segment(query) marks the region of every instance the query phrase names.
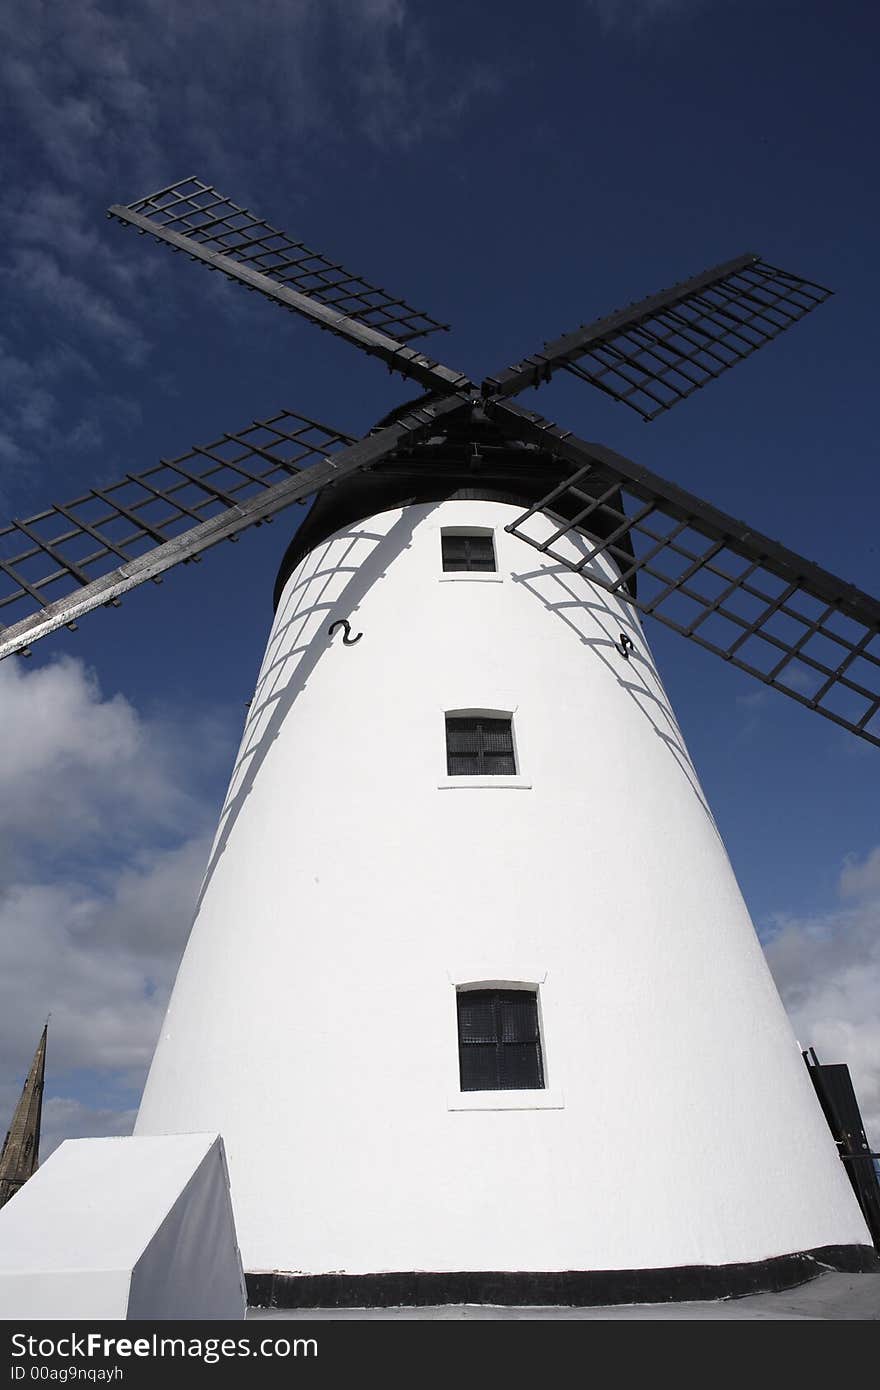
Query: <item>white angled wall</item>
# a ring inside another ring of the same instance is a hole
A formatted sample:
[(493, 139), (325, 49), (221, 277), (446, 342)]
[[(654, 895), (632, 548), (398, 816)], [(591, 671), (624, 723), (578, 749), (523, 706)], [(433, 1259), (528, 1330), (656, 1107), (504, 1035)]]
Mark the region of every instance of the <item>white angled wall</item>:
[[(136, 1133), (218, 1130), (226, 1142), (243, 1264), (250, 1270), (328, 1271), (595, 1270), (752, 1261), (812, 1247), (870, 1242), (641, 629), (616, 601), (502, 530), (522, 509), (490, 502), (452, 501), (388, 511), (319, 544), (288, 580), (272, 631), (193, 926), (146, 1089)], [(455, 986), (481, 981), (538, 986), (544, 1040), (546, 1091), (459, 1094)], [(512, 711), (519, 770), (511, 779), (446, 778), (444, 710)], [(440, 526), (493, 527), (500, 576), (442, 576)], [(339, 617), (363, 638), (351, 647), (326, 632)], [(614, 645), (623, 630), (636, 646), (628, 663)]]

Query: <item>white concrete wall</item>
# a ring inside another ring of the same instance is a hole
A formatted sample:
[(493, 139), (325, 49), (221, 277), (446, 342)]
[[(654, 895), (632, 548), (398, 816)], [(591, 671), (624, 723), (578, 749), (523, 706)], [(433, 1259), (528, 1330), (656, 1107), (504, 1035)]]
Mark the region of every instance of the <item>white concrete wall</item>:
[[(502, 530), (520, 509), (493, 503), (454, 501), (386, 512), (321, 544), (289, 579), (273, 627), (196, 916), (142, 1104), (136, 1132), (219, 1129), (226, 1143), (244, 1267), (301, 1271), (601, 1269), (744, 1261), (868, 1238), (689, 757), (638, 625), (616, 602)], [(538, 984), (545, 1045), (547, 1093), (458, 1094), (455, 985), (479, 980)], [(444, 709), (512, 710), (520, 775), (476, 787), (445, 776)], [(493, 526), (501, 580), (442, 576), (440, 525)], [(363, 639), (349, 648), (326, 629), (345, 616)], [(636, 644), (628, 663), (613, 646), (622, 629)]]
[(244, 1318), (246, 1302), (243, 1275), (230, 1204), (228, 1175), (221, 1139), (216, 1133), (66, 1140), (0, 1211), (0, 1318), (21, 1320), (218, 1319)]

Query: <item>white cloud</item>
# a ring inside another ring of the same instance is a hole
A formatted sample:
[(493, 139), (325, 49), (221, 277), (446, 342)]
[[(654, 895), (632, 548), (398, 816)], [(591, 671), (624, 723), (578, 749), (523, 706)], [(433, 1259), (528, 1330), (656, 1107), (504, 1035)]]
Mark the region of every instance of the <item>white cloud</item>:
[(179, 957), (185, 941), (209, 849), (208, 838), (193, 838), (176, 849), (145, 853), (96, 885), (80, 882), (12, 884), (0, 898), (0, 931), (4, 944), (5, 980), (1, 986), (0, 1059), (16, 1056), (42, 1019), (52, 1013), (50, 1074), (57, 1085), (70, 1069), (100, 1069), (139, 1089), (150, 1059)]
[(21, 462), (23, 458), (23, 451), (19, 443), (4, 432), (0, 432), (0, 462), (8, 464), (17, 464)]
[(125, 434), (131, 433), (141, 418), (138, 404), (114, 392), (107, 392), (95, 367), (69, 344), (55, 340), (31, 357), (19, 352), (10, 340), (0, 336), (0, 463), (0, 499), (5, 515), (20, 513), (16, 498), (19, 487), (27, 488), (47, 461), (69, 458), (70, 453), (84, 453), (100, 446), (106, 425)]
[(132, 319), (126, 317), (112, 300), (91, 286), (80, 276), (63, 269), (54, 255), (37, 249), (26, 248), (15, 252), (11, 274), (29, 287), (30, 293), (40, 298), (48, 309), (66, 316), (98, 333), (102, 339), (118, 350), (126, 361), (133, 365), (142, 362), (148, 350), (147, 341)]
[[(78, 0), (74, 6), (31, 0), (27, 5), (0, 6), (0, 81), (4, 89), (6, 178), (0, 200), (0, 273), (9, 307), (6, 317), (7, 354), (21, 365), (17, 383), (7, 379), (0, 406), (3, 428), (0, 456), (8, 502), (15, 508), (16, 479), (64, 456), (69, 449), (96, 450), (103, 441), (100, 388), (84, 398), (74, 377), (77, 355), (56, 353), (51, 380), (33, 354), (35, 331), (45, 342), (68, 336), (106, 377), (128, 369), (135, 389), (135, 370), (180, 311), (174, 292), (171, 257), (138, 255), (132, 239), (107, 230), (102, 214), (109, 201), (128, 201), (190, 173), (220, 180), (223, 190), (271, 219), (301, 196), (301, 168), (327, 148), (345, 149), (352, 139), (394, 149), (454, 128), (469, 108), (497, 92), (501, 80), (494, 66), (467, 54), (450, 69), (427, 42), (417, 9), (403, 0), (218, 0), (206, 7), (172, 0)], [(219, 293), (215, 277), (202, 276), (202, 295), (234, 320), (246, 311), (244, 297)], [(277, 192), (272, 207), (250, 191), (270, 183)]]
[[(215, 715), (200, 720), (197, 727), (173, 730), (159, 719), (145, 716), (120, 695), (107, 698), (80, 662), (66, 659), (30, 671), (11, 659), (0, 666), (0, 717), (6, 738), (0, 767), (0, 930), (4, 966), (0, 979), (0, 1104), (10, 1115), (44, 1019), (51, 1012), (46, 1087), (48, 1124), (53, 1143), (72, 1134), (124, 1132), (130, 1125), (131, 1097), (142, 1085), (191, 918), (208, 855), (214, 810), (199, 789), (208, 766), (226, 764), (232, 752)], [(91, 1099), (81, 1100), (84, 1084)]]
[(856, 856), (850, 856), (846, 861), (840, 875), (840, 893), (845, 898), (854, 898), (861, 901), (880, 898), (880, 846), (878, 846), (860, 862)]
[(835, 911), (810, 917), (775, 916), (769, 939), (765, 941), (765, 952), (801, 1046), (814, 1046), (820, 1061), (848, 1064), (870, 1142), (880, 1149), (880, 846), (860, 861), (852, 857), (842, 868), (839, 885), (841, 897), (848, 903)]
[(43, 1105), (40, 1161), (44, 1162), (63, 1140), (75, 1138), (91, 1138), (131, 1134), (136, 1116), (136, 1110), (117, 1110), (102, 1108), (93, 1108), (73, 1099), (50, 1096)]
[(409, 144), (415, 132), (438, 128), (492, 86), (486, 66), (466, 56), (453, 70), (435, 63), (415, 8), (403, 0), (252, 0), (245, 8), (236, 0), (218, 0), (210, 7), (182, 5), (176, 0), (139, 0), (122, 7), (104, 0), (81, 0), (73, 7), (35, 0), (17, 15), (0, 16), (0, 59), (7, 92), (58, 178), (84, 186), (109, 165), (137, 181), (130, 197), (168, 182), (168, 153), (180, 161), (170, 177), (188, 173), (192, 163), (223, 169), (236, 160), (243, 172), (255, 156), (283, 170), (289, 165), (291, 141), (313, 131), (330, 140), (355, 130), (383, 144)]
[(24, 435), (45, 430), (51, 426), (56, 408), (55, 398), (51, 389), (52, 367), (44, 354), (40, 360), (32, 361), (19, 356), (9, 342), (0, 337), (0, 397), (5, 402), (3, 415), (9, 458), (16, 461), (23, 456), (24, 451), (16, 435)]
[(586, 0), (586, 7), (596, 15), (604, 31), (621, 30), (636, 34), (640, 33), (657, 22), (686, 15), (702, 7), (703, 0)]
[[(5, 736), (0, 771), (0, 868), (5, 854), (17, 856), (49, 845), (55, 859), (72, 847), (81, 853), (112, 829), (114, 843), (126, 847), (158, 832), (179, 834), (200, 817), (201, 809), (180, 773), (183, 732), (141, 716), (121, 694), (104, 699), (93, 674), (73, 658), (63, 658), (30, 671), (23, 662), (8, 660), (0, 664), (0, 705)], [(184, 766), (191, 772), (193, 759), (188, 757)]]
[(14, 244), (45, 249), (69, 263), (84, 265), (91, 260), (99, 259), (103, 278), (109, 277), (125, 289), (137, 290), (150, 273), (143, 260), (116, 253), (101, 234), (104, 224), (79, 190), (72, 190), (49, 184), (42, 184), (27, 190), (15, 203), (4, 207), (1, 214), (4, 232)]

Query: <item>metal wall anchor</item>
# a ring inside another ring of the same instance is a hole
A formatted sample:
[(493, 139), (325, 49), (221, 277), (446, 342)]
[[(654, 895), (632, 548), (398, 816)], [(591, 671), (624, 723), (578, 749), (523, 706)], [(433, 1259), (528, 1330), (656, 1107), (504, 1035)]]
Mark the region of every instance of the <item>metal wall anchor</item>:
[(341, 627), (344, 631), (343, 640), (343, 645), (353, 645), (364, 635), (360, 632), (353, 637), (351, 635), (351, 625), (347, 619), (335, 620), (330, 626), (328, 630), (328, 635), (332, 638), (337, 628)]
[(629, 660), (629, 653), (634, 650), (634, 644), (627, 634), (621, 632), (619, 641), (615, 645), (625, 660)]

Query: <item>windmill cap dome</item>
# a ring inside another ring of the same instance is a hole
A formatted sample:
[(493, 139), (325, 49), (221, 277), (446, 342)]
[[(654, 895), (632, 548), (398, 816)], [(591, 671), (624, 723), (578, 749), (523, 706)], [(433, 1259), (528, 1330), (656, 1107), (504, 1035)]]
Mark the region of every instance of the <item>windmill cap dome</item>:
[[(404, 506), (451, 500), (473, 500), (505, 503), (527, 509), (572, 473), (570, 465), (536, 445), (505, 436), (478, 405), (444, 420), (435, 434), (416, 443), (405, 443), (372, 467), (323, 487), (294, 535), (282, 559), (274, 589), (275, 608), (291, 573), (309, 552), (338, 531), (383, 512)], [(401, 405), (378, 422), (371, 433), (381, 430), (415, 407), (431, 402), (431, 395)], [(564, 518), (583, 508), (582, 501), (565, 495), (554, 501), (554, 512)], [(610, 533), (614, 522), (597, 512), (590, 532), (602, 539)], [(626, 540), (619, 540), (618, 548), (629, 549)]]

